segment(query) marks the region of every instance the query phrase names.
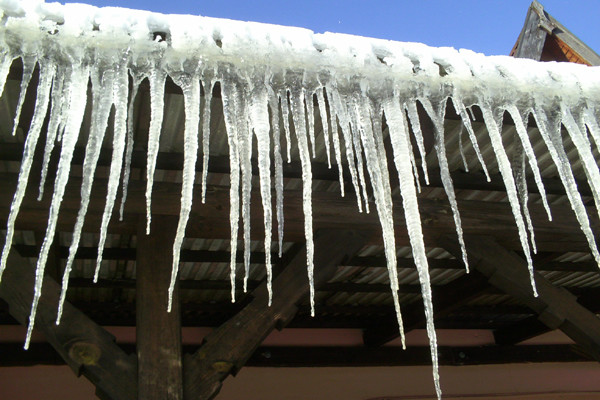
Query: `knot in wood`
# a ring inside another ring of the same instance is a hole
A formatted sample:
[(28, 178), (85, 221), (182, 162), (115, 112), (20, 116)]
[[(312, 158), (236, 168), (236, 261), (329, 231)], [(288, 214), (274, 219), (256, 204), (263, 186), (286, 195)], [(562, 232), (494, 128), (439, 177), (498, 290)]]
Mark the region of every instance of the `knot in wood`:
[(91, 343), (83, 342), (77, 342), (72, 345), (69, 350), (69, 356), (75, 361), (83, 365), (95, 365), (99, 359), (101, 355), (101, 349), (96, 345)]

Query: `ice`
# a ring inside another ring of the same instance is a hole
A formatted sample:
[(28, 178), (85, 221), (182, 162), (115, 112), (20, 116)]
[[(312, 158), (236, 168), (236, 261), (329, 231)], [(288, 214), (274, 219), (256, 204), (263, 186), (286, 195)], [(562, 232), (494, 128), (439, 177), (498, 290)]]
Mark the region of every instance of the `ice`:
[[(406, 225), (422, 291), (431, 350), (435, 388), (439, 398), (440, 392), (430, 281), (417, 195), (421, 177), (428, 185), (432, 158), (425, 153), (425, 133), (422, 129), (417, 102), (421, 103), (433, 124), (438, 165), (454, 221), (464, 263), (468, 267), (461, 222), (449, 158), (459, 151), (465, 171), (476, 158), (489, 181), (488, 164), (493, 157), (500, 171), (534, 286), (530, 248), (536, 251), (532, 218), (529, 214), (527, 176), (531, 172), (549, 219), (551, 214), (534, 148), (539, 152), (535, 129), (526, 125), (532, 114), (595, 260), (600, 264), (600, 256), (569, 157), (564, 144), (572, 141), (579, 164), (592, 191), (596, 207), (600, 208), (600, 171), (595, 157), (600, 138), (598, 102), (600, 91), (599, 68), (518, 60), (507, 57), (487, 57), (464, 50), (460, 51), (328, 33), (319, 35), (307, 30), (190, 16), (170, 16), (129, 10), (78, 5), (46, 4), (36, 0), (22, 6), (14, 1), (0, 3), (0, 94), (3, 90), (13, 60), (22, 59), (23, 71), (19, 88), (10, 87), (15, 98), (12, 133), (16, 134), (29, 84), (39, 64), (39, 77), (35, 107), (25, 143), (19, 179), (7, 220), (7, 233), (0, 266), (0, 277), (4, 270), (41, 131), (47, 119), (46, 137), (41, 161), (40, 200), (52, 171), (50, 167), (56, 142), (61, 147), (46, 233), (37, 264), (34, 299), (26, 341), (28, 347), (49, 249), (54, 240), (59, 211), (70, 171), (71, 158), (77, 142), (85, 147), (80, 202), (64, 274), (57, 323), (60, 315), (91, 196), (95, 173), (105, 134), (113, 133), (106, 149), (112, 152), (94, 276), (96, 280), (118, 189), (122, 183), (121, 220), (132, 173), (134, 138), (148, 134), (145, 172), (146, 234), (151, 230), (152, 194), (164, 117), (165, 86), (169, 78), (182, 88), (185, 110), (181, 202), (178, 227), (173, 245), (173, 266), (168, 306), (178, 274), (179, 258), (195, 194), (197, 156), (202, 152), (201, 202), (206, 200), (210, 147), (229, 156), (229, 203), (231, 299), (235, 301), (238, 236), (242, 222), (244, 291), (250, 275), (251, 226), (253, 185), (259, 187), (263, 217), (266, 276), (269, 304), (278, 294), (271, 291), (272, 202), (274, 188), (279, 253), (282, 257), (284, 233), (284, 195), (283, 159), (298, 153), (302, 174), (302, 205), (311, 313), (315, 313), (313, 221), (312, 216), (313, 167), (310, 159), (332, 166), (331, 143), (342, 197), (345, 193), (345, 167), (361, 213), (374, 204), (380, 222), (394, 306), (403, 340), (396, 256), (394, 202), (386, 145), (390, 144), (399, 183)], [(146, 78), (150, 85), (150, 124), (148, 132), (136, 132), (136, 99)], [(218, 149), (219, 139), (211, 129), (219, 125), (218, 98), (212, 96), (219, 86), (228, 149)], [(448, 135), (444, 130), (448, 100), (460, 118), (456, 130)], [(467, 132), (476, 157), (464, 151), (463, 129)], [(503, 112), (509, 112), (515, 128), (502, 127)], [(79, 138), (86, 107), (89, 106), (89, 126)], [(446, 136), (458, 137), (458, 149), (447, 148)], [(510, 161), (503, 140), (514, 145)], [(170, 136), (162, 142), (166, 152), (173, 143)], [(483, 120), (475, 121), (474, 108), (482, 112)], [(543, 171), (551, 170), (544, 160)], [(114, 120), (113, 130), (106, 128)]]
[(50, 207), (48, 224), (40, 252), (36, 268), (34, 294), (24, 347), (28, 349), (35, 322), (37, 307), (41, 294), (44, 272), (49, 251), (54, 239), (55, 231), (60, 207), (69, 175), (73, 151), (78, 138), (86, 103), (86, 96), (89, 73), (89, 67), (81, 65), (81, 60), (74, 60), (72, 67), (72, 73), (68, 82), (65, 86), (70, 105), (68, 118), (63, 138), (59, 162), (54, 187), (54, 191)]
[(19, 209), (25, 194), (26, 187), (29, 181), (29, 176), (34, 154), (47, 110), (49, 102), (49, 96), (51, 87), (56, 71), (56, 66), (51, 63), (42, 62), (40, 65), (40, 76), (37, 90), (35, 111), (32, 120), (28, 135), (25, 142), (22, 160), (17, 187), (15, 193), (11, 206), (7, 224), (6, 237), (0, 263), (0, 282), (5, 268), (7, 259), (12, 243), (14, 232), (14, 225), (19, 212)]
[(198, 140), (198, 129), (200, 117), (200, 85), (199, 76), (192, 74), (183, 73), (174, 76), (174, 82), (181, 87), (184, 98), (185, 116), (183, 182), (182, 182), (180, 214), (173, 246), (173, 256), (172, 273), (168, 291), (168, 305), (167, 310), (171, 313), (172, 305), (173, 295), (178, 277), (180, 253), (181, 248), (185, 235), (185, 231), (191, 210), (193, 198), (193, 194), (195, 179), (195, 170), (199, 145)]

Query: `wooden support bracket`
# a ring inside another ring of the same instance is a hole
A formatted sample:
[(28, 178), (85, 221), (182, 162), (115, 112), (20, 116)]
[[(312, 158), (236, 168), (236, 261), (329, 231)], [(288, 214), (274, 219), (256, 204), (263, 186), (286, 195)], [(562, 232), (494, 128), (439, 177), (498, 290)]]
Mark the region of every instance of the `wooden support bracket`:
[[(136, 384), (137, 368), (135, 356), (129, 356), (114, 342), (115, 338), (70, 304), (65, 302), (61, 325), (55, 325), (60, 287), (54, 280), (46, 276), (43, 283), (43, 291), (38, 305), (35, 329), (42, 332), (48, 341), (77, 375), (82, 374), (96, 386), (98, 397), (114, 400), (120, 399), (127, 400), (137, 399), (137, 388)], [(33, 294), (35, 271), (13, 251), (9, 256), (7, 266), (0, 284), (0, 297), (8, 303), (11, 315), (22, 324), (27, 325)]]
[[(306, 274), (306, 252), (305, 248), (296, 254), (273, 282), (273, 298), (272, 305), (268, 307), (268, 297), (265, 283), (252, 292), (253, 300), (236, 315), (205, 338), (205, 343), (193, 354), (184, 356), (184, 398), (201, 400), (212, 399), (219, 392), (223, 380), (231, 374), (235, 374), (246, 362), (270, 332), (283, 322), (291, 320), (297, 309), (297, 303), (308, 294), (308, 280)], [(353, 255), (363, 247), (368, 239), (353, 231), (321, 230), (315, 234), (314, 271), (315, 285), (322, 284), (332, 277), (338, 265)]]

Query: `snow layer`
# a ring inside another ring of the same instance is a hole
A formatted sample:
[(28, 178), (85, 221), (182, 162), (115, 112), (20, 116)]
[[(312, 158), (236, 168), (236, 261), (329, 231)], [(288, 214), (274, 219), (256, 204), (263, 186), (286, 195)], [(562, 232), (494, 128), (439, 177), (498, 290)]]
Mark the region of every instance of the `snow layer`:
[[(598, 125), (600, 90), (600, 70), (590, 67), (485, 56), (467, 51), (328, 33), (317, 34), (305, 29), (182, 15), (166, 15), (116, 8), (97, 8), (81, 4), (63, 5), (35, 0), (24, 1), (0, 0), (0, 94), (13, 59), (22, 58), (24, 69), (16, 120), (33, 70), (37, 63), (40, 73), (35, 111), (25, 146), (18, 187), (11, 207), (0, 267), (0, 280), (11, 245), (14, 229), (44, 117), (49, 111), (49, 124), (43, 164), (42, 181), (56, 140), (60, 140), (60, 162), (53, 192), (50, 219), (38, 263), (34, 300), (26, 344), (27, 348), (41, 290), (45, 260), (55, 232), (55, 226), (86, 104), (86, 90), (91, 79), (92, 128), (86, 142), (81, 205), (63, 281), (62, 304), (86, 212), (102, 139), (107, 128), (111, 107), (115, 108), (112, 163), (100, 236), (98, 268), (119, 185), (125, 202), (133, 142), (133, 101), (142, 80), (150, 81), (151, 119), (147, 157), (147, 231), (150, 227), (152, 186), (163, 119), (164, 83), (168, 75), (183, 90), (185, 106), (184, 160), (180, 218), (173, 250), (174, 260), (170, 294), (177, 276), (179, 253), (193, 200), (204, 202), (209, 157), (211, 92), (215, 84), (220, 84), (230, 163), (231, 284), (234, 302), (237, 237), (241, 221), (247, 283), (250, 249), (250, 194), (252, 182), (252, 158), (257, 158), (265, 231), (265, 246), (268, 289), (271, 296), (272, 184), (275, 188), (276, 218), (280, 254), (284, 231), (282, 165), (285, 151), (289, 162), (292, 146), (298, 149), (302, 172), (307, 262), (311, 308), (314, 313), (311, 155), (315, 156), (315, 121), (321, 121), (328, 163), (339, 166), (341, 193), (344, 197), (344, 169), (348, 168), (359, 212), (369, 212), (372, 200), (380, 219), (391, 284), (400, 330), (402, 325), (399, 301), (391, 188), (384, 137), (389, 136), (410, 239), (421, 285), (430, 339), (436, 392), (441, 395), (437, 371), (437, 355), (429, 274), (417, 199), (419, 170), (410, 139), (409, 123), (421, 158), (426, 154), (416, 105), (419, 101), (434, 123), (436, 152), (444, 188), (450, 202), (466, 267), (468, 259), (462, 237), (461, 220), (448, 167), (444, 136), (445, 105), (449, 98), (460, 116), (483, 170), (487, 174), (468, 112), (476, 104), (482, 111), (531, 272), (530, 244), (535, 248), (524, 178), (528, 165), (551, 217), (535, 155), (524, 122), (533, 114), (596, 261), (600, 258), (586, 211), (565, 152), (560, 127), (565, 126), (583, 162), (596, 204), (600, 204), (600, 172), (592, 154), (588, 130), (597, 146), (600, 136)], [(501, 116), (506, 110), (516, 124), (518, 156), (510, 161), (501, 138)], [(198, 148), (202, 147), (202, 199), (193, 199)], [(428, 183), (427, 165), (423, 162), (421, 171)], [(384, 114), (388, 129), (382, 132)]]

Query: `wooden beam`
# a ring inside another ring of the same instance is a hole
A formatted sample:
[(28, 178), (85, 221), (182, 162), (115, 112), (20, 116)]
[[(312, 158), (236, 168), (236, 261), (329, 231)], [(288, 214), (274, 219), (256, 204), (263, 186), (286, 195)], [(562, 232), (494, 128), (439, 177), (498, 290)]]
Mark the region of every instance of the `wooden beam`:
[(513, 57), (520, 58), (526, 58), (539, 61), (541, 57), (543, 48), (548, 32), (543, 28), (545, 19), (543, 8), (539, 2), (533, 1), (529, 8), (523, 28), (518, 40), (518, 44)]
[[(336, 193), (313, 192), (313, 219), (315, 228), (360, 230), (368, 236), (371, 243), (381, 243), (381, 230), (379, 220), (375, 212), (369, 214), (357, 212), (355, 200), (347, 196), (343, 198)], [(470, 201), (458, 201), (465, 234), (493, 235), (508, 249), (521, 249), (513, 216), (508, 204), (504, 202)], [(541, 204), (531, 204), (530, 211), (535, 228), (538, 251), (588, 251), (587, 241), (581, 232), (571, 209), (568, 205), (552, 205), (553, 221), (549, 222)], [(186, 232), (188, 237), (230, 238), (229, 215), (229, 187), (209, 186), (205, 204), (195, 201)], [(420, 199), (419, 205), (426, 244), (436, 246), (438, 237), (456, 232), (449, 204), (440, 200)], [(145, 182), (131, 180), (124, 221), (117, 221), (116, 215), (108, 231), (136, 234), (138, 217), (145, 209)], [(45, 230), (50, 196), (39, 202), (35, 198), (34, 193), (27, 192), (17, 222), (17, 229)], [(287, 191), (284, 206), (286, 229), (286, 240), (300, 242), (304, 241), (304, 218), (302, 210), (302, 196), (300, 191)], [(175, 183), (155, 182), (153, 194), (153, 214), (158, 215), (179, 215), (181, 185)], [(58, 223), (58, 229), (68, 231), (72, 229), (80, 204), (81, 179), (71, 178), (66, 190)], [(97, 180), (92, 191), (88, 214), (84, 230), (96, 233), (99, 228), (100, 217), (104, 208), (106, 180)], [(0, 221), (6, 221), (12, 197), (11, 188), (15, 187), (17, 178), (15, 174), (0, 174), (0, 185), (9, 189), (0, 192)], [(396, 238), (398, 246), (409, 245), (402, 208), (397, 206), (394, 211), (394, 222), (396, 226)], [(251, 211), (252, 237), (258, 240), (264, 239), (262, 209), (254, 206)], [(589, 216), (593, 230), (600, 226), (595, 210), (590, 208)], [(253, 204), (260, 204), (260, 192), (254, 189), (251, 200)], [(200, 197), (199, 186), (196, 190), (196, 198)]]
[[(600, 272), (597, 264), (593, 261), (563, 262), (538, 260), (536, 256), (534, 263), (537, 271)], [(226, 251), (196, 250), (182, 249), (180, 255), (180, 262), (199, 262), (222, 263), (229, 265), (230, 259), (230, 253)], [(387, 268), (387, 260), (382, 256), (358, 256), (346, 261), (340, 266), (378, 268)], [(103, 260), (121, 260), (136, 261), (136, 248), (103, 248)], [(429, 269), (465, 269), (462, 261), (455, 259), (444, 259), (428, 258)], [(39, 246), (19, 244), (14, 244), (13, 247), (21, 257), (37, 258), (39, 254)], [(83, 260), (95, 260), (97, 256), (97, 247), (79, 247), (74, 259)], [(410, 258), (397, 258), (397, 267), (415, 269), (414, 259)], [(264, 252), (251, 252), (251, 264), (264, 264), (265, 256)], [(62, 259), (68, 258), (68, 246), (58, 246), (56, 250), (56, 255)], [(87, 285), (85, 278), (74, 278), (69, 287), (76, 285)], [(128, 287), (134, 285), (126, 280), (115, 280), (115, 285), (120, 285)], [(272, 253), (272, 260), (276, 265), (282, 262), (276, 253)], [(194, 282), (182, 281), (182, 288), (192, 288)], [(243, 252), (236, 253), (236, 259), (238, 263), (243, 263)], [(547, 256), (557, 257), (561, 253), (552, 253)], [(96, 286), (102, 286), (105, 280), (100, 280)]]
[(150, 235), (145, 235), (146, 223), (144, 218), (140, 218), (137, 239), (136, 284), (136, 333), (138, 364), (138, 399), (151, 400), (171, 399), (176, 400), (183, 398), (181, 347), (181, 322), (178, 292), (177, 287), (173, 294), (173, 303), (171, 313), (167, 312), (168, 291), (173, 260), (172, 249), (178, 222), (177, 218), (166, 216), (153, 216), (152, 220), (153, 226)]
[[(526, 262), (514, 252), (509, 251), (490, 238), (472, 236), (466, 235), (465, 240), (470, 265), (489, 279), (489, 283), (511, 295), (530, 308), (538, 315), (539, 320), (552, 329), (560, 329), (596, 359), (600, 361), (600, 321), (596, 315), (579, 304), (574, 296), (564, 289), (556, 287), (540, 274), (535, 272), (535, 280), (539, 296), (534, 298), (530, 282)], [(460, 248), (453, 238), (447, 236), (447, 243), (444, 247), (451, 253), (458, 257), (461, 253)]]
[[(425, 346), (410, 346), (405, 350), (390, 346), (375, 348), (335, 346), (319, 347), (295, 346), (282, 346), (272, 347), (260, 346), (247, 362), (247, 366), (272, 368), (333, 367), (372, 367), (395, 366), (427, 366), (431, 364), (429, 348)], [(591, 361), (576, 345), (527, 345), (525, 346), (477, 346), (461, 347), (438, 346), (439, 365), (452, 366), (527, 363), (562, 363)], [(64, 361), (59, 357), (52, 347), (45, 343), (33, 343), (29, 352), (24, 352), (19, 345), (12, 343), (0, 343), (0, 366), (5, 367), (41, 365), (63, 365)], [(134, 351), (134, 345), (124, 345), (125, 349)], [(192, 346), (184, 346), (184, 350), (192, 351)]]
[[(435, 314), (435, 318), (442, 318), (457, 309), (471, 299), (478, 296), (487, 289), (488, 285), (484, 276), (476, 272), (471, 273), (458, 278), (442, 286), (432, 287), (432, 294)], [(379, 327), (365, 330), (363, 334), (363, 342), (368, 346), (380, 346), (399, 337), (399, 331), (396, 320), (382, 324)], [(421, 298), (411, 304), (402, 311), (403, 321), (405, 332), (424, 326), (425, 322), (425, 313)]]
[[(268, 306), (268, 296), (265, 283), (253, 292), (253, 300), (236, 315), (206, 337), (205, 342), (196, 353), (184, 357), (184, 392), (186, 398), (203, 400), (213, 398), (219, 391), (223, 381), (229, 374), (236, 374), (271, 331), (277, 327), (282, 327), (292, 320), (297, 311), (297, 303), (308, 294), (308, 282), (306, 276), (306, 251), (300, 251), (283, 270), (273, 282), (273, 293), (285, 294), (285, 296), (274, 296), (271, 306)], [(314, 266), (315, 265), (314, 277), (316, 285), (326, 281), (332, 276), (340, 262), (346, 258), (350, 257), (364, 246), (365, 238), (355, 232), (349, 231), (321, 230), (315, 234)]]
[[(49, 277), (45, 277), (42, 292), (37, 311), (36, 324), (36, 331), (41, 331), (49, 342), (77, 375), (82, 374), (96, 386), (98, 396), (107, 399), (135, 399), (137, 395), (136, 380), (137, 370), (135, 357), (128, 356), (115, 344), (112, 336), (69, 303), (65, 302), (61, 325), (56, 326), (55, 321), (60, 289), (59, 285)], [(0, 297), (8, 303), (11, 315), (21, 324), (26, 325), (28, 321), (33, 293), (35, 273), (28, 263), (21, 260), (15, 253), (11, 253), (0, 286)]]

